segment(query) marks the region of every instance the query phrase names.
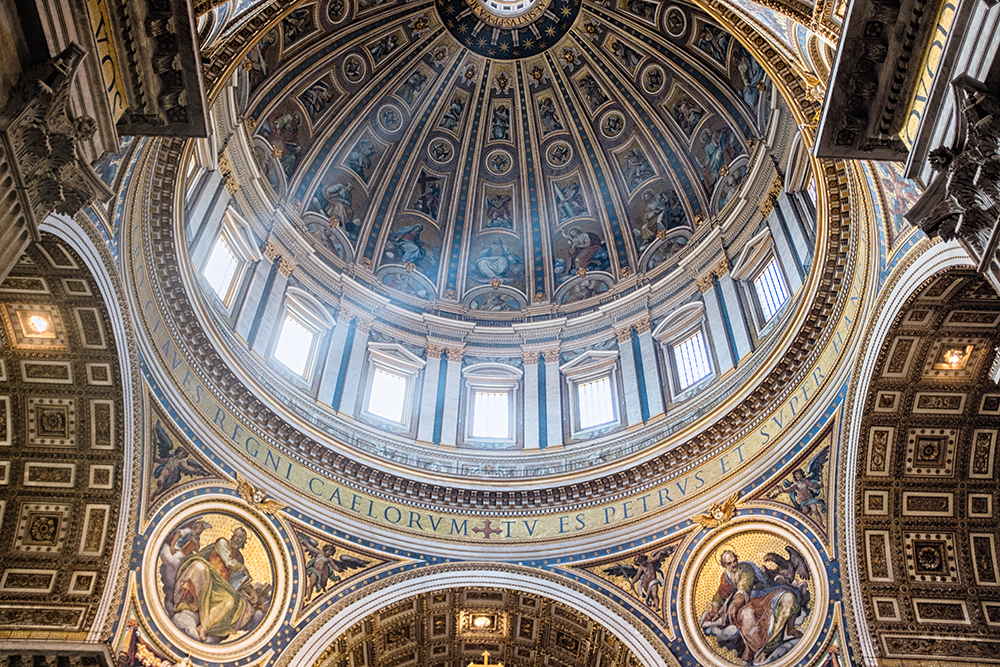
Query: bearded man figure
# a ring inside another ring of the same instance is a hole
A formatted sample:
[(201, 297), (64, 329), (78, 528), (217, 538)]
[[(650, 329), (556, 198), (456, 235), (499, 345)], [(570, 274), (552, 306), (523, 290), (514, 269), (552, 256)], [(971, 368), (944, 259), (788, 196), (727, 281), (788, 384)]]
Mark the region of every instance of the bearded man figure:
[(766, 662), (773, 652), (786, 641), (786, 635), (794, 641), (803, 635), (796, 625), (802, 606), (799, 590), (786, 584), (776, 584), (762, 568), (751, 562), (740, 561), (734, 550), (727, 549), (719, 556), (723, 570), (718, 588), (709, 608), (702, 614), (701, 625), (706, 634), (718, 637), (721, 645), (728, 644), (740, 654), (744, 663), (750, 665)]

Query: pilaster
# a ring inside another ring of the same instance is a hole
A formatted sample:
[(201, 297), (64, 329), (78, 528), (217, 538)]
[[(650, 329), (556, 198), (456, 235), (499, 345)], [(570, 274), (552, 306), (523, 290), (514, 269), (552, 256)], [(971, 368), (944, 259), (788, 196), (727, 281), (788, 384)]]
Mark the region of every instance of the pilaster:
[(417, 440), (423, 442), (430, 443), (434, 441), (434, 431), (437, 412), (437, 400), (439, 391), (441, 368), (441, 359), (444, 353), (444, 347), (429, 343), (426, 347), (426, 355), (427, 363), (424, 368), (423, 384), (418, 421)]

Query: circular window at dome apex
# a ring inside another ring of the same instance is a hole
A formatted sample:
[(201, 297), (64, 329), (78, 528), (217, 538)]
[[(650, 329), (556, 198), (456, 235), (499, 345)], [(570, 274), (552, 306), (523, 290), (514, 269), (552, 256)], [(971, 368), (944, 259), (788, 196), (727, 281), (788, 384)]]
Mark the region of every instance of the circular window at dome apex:
[(541, 0), (477, 0), (486, 10), (503, 17), (514, 17), (523, 14), (529, 10)]

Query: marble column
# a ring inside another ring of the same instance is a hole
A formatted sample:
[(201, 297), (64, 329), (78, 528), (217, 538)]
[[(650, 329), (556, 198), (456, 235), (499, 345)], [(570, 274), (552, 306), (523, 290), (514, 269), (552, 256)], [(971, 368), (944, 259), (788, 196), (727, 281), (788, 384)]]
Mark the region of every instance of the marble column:
[(337, 383), (341, 373), (341, 367), (346, 351), (346, 343), (350, 327), (350, 316), (342, 307), (337, 316), (336, 324), (331, 334), (326, 361), (320, 381), (317, 398), (318, 401), (332, 406), (332, 402), (336, 392)]
[(537, 351), (522, 351), (523, 367), (524, 395), (524, 412), (522, 422), (523, 426), (524, 450), (528, 451), (538, 450), (540, 446), (539, 401), (539, 380), (538, 363), (541, 354)]
[(354, 320), (354, 337), (349, 353), (348, 363), (346, 368), (342, 394), (338, 411), (352, 418), (357, 410), (359, 400), (360, 384), (367, 347), (368, 339), (372, 324), (372, 320), (356, 316)]
[(747, 324), (748, 316), (744, 311), (734, 280), (728, 272), (729, 268), (726, 261), (725, 272), (720, 271), (715, 274), (718, 279), (718, 289), (722, 297), (720, 301), (725, 321), (732, 336), (732, 342), (736, 348), (736, 364), (754, 349), (749, 329)]
[(276, 246), (268, 241), (263, 250), (264, 256), (273, 262), (277, 269), (271, 281), (270, 288), (263, 298), (264, 302), (263, 310), (255, 316), (256, 331), (251, 330), (252, 343), (252, 350), (266, 357), (273, 337), (276, 332), (275, 327), (281, 325), (279, 316), (288, 280), (294, 267), (287, 259), (282, 256)]
[(653, 418), (664, 412), (663, 395), (654, 344), (651, 333), (651, 321), (649, 317), (645, 317), (634, 324), (636, 334), (639, 344), (648, 412), (648, 418)]
[(710, 343), (716, 360), (718, 364), (718, 370), (721, 375), (736, 365), (734, 345), (724, 313), (720, 297), (720, 290), (712, 274), (708, 274), (695, 281), (702, 295), (705, 306), (705, 315), (710, 337)]
[(546, 447), (562, 446), (563, 442), (563, 419), (561, 397), (561, 373), (559, 369), (559, 349), (542, 351), (545, 368), (546, 438)]
[(441, 440), (440, 445), (444, 446), (455, 447), (457, 443), (457, 437), (459, 426), (458, 418), (459, 412), (461, 369), (464, 352), (461, 348), (447, 348), (447, 360), (446, 380), (443, 405)]
[(434, 431), (438, 405), (437, 402), (439, 391), (441, 363), (440, 363), (444, 348), (438, 345), (428, 344), (426, 348), (426, 364), (423, 371), (424, 375), (418, 418), (417, 440), (431, 444), (434, 440)]
[(622, 376), (623, 396), (626, 412), (626, 420), (628, 427), (642, 422), (642, 415), (640, 391), (636, 369), (636, 362), (633, 351), (632, 342), (632, 328), (629, 326), (615, 331), (618, 342), (619, 357)]

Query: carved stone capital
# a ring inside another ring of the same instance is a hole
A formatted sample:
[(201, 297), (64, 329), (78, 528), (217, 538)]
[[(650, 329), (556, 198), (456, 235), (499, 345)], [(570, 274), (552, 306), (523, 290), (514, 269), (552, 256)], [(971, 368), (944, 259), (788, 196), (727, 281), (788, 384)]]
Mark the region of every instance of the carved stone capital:
[(635, 322), (633, 325), (637, 334), (641, 334), (649, 332), (651, 330), (652, 324), (650, 317), (646, 316)]
[(461, 362), (464, 357), (464, 350), (461, 348), (446, 348), (447, 358), (449, 362)]
[(0, 116), (0, 150), (13, 168), (11, 193), (3, 192), (3, 197), (20, 196), (24, 211), (30, 212), (33, 236), (37, 236), (36, 228), (50, 213), (55, 212), (71, 217), (96, 200), (107, 201), (114, 194), (102, 181), (82, 156), (82, 147), (95, 133), (97, 125), (92, 118), (84, 116), (74, 117), (69, 112), (70, 87), (86, 53), (77, 44), (71, 44), (62, 53), (25, 72), (11, 91), (7, 107)]
[(445, 349), (444, 347), (439, 345), (433, 344), (427, 344), (425, 350), (427, 358), (440, 359)]
[(354, 319), (354, 323), (356, 334), (360, 334), (366, 336), (370, 333), (373, 323), (372, 319), (357, 315)]
[(721, 278), (731, 271), (731, 264), (728, 258), (724, 257), (711, 269), (711, 274), (717, 278)]
[(615, 335), (617, 340), (619, 344), (625, 343), (630, 341), (632, 337), (632, 326), (630, 325), (623, 328), (615, 329)]
[(294, 270), (295, 266), (291, 261), (284, 257), (279, 257), (277, 266), (277, 270), (286, 278), (290, 276)]
[(525, 364), (538, 364), (541, 354), (538, 350), (522, 350), (522, 359)]
[(559, 349), (550, 349), (542, 351), (542, 357), (546, 363), (551, 362), (558, 362), (560, 358), (560, 353)]
[(715, 276), (710, 272), (696, 279), (695, 284), (700, 292), (704, 293), (713, 288)]
[(280, 251), (276, 244), (270, 239), (265, 242), (265, 243), (262, 249), (262, 253), (267, 259), (273, 263), (281, 257)]

